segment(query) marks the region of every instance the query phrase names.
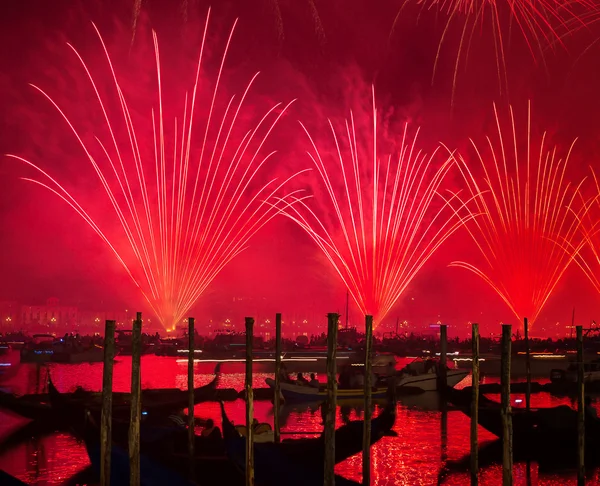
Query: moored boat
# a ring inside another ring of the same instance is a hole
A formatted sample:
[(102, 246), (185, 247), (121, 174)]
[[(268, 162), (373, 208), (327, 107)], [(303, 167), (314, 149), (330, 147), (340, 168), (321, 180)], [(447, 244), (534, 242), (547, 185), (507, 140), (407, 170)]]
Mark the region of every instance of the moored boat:
[[(323, 465), (325, 454), (325, 439), (323, 433), (318, 437), (307, 439), (286, 439), (279, 444), (255, 442), (254, 451), (265, 458), (271, 457), (278, 468), (284, 464), (293, 466), (291, 471), (286, 468), (278, 474), (266, 460), (261, 461), (261, 465), (255, 464), (257, 485), (260, 477), (262, 484), (323, 484)], [(338, 428), (335, 432), (335, 464), (339, 463), (360, 452), (363, 448), (363, 420), (353, 420)], [(228, 453), (232, 461), (243, 470), (245, 466), (245, 438), (240, 435), (238, 428), (233, 425), (227, 416), (223, 402), (221, 402), (221, 412), (223, 420), (223, 435)], [(396, 420), (396, 401), (394, 393), (388, 389), (390, 397), (382, 411), (371, 422), (371, 430), (370, 445), (374, 444), (386, 435), (396, 435), (393, 430)], [(294, 475), (294, 471), (302, 471), (298, 476)]]
[[(176, 357), (180, 358), (185, 357), (189, 354), (189, 346), (187, 338), (167, 338), (165, 339), (161, 339), (154, 347), (154, 352), (156, 356)], [(194, 349), (194, 356), (197, 358), (202, 358), (203, 352), (201, 349)]]
[[(535, 408), (528, 411), (523, 408), (515, 407), (511, 408), (513, 446), (516, 454), (523, 458), (535, 460), (546, 467), (555, 468), (576, 463), (578, 438), (577, 429), (577, 412), (567, 405), (557, 407)], [(489, 399), (484, 396), (479, 397), (478, 424), (501, 439), (503, 435), (502, 413), (500, 404)], [(586, 464), (597, 466), (600, 462), (600, 421), (597, 417), (586, 413), (585, 422), (585, 438)], [(447, 396), (450, 402), (470, 417), (471, 413), (471, 390), (463, 390), (459, 391), (450, 389)]]
[[(323, 386), (313, 387), (302, 383), (294, 380), (294, 382), (281, 382), (280, 387), (284, 399), (292, 401), (303, 401), (312, 402), (325, 400), (327, 396), (327, 391)], [(349, 389), (337, 388), (337, 400), (352, 399), (359, 399), (364, 397), (364, 388), (351, 388)], [(387, 387), (379, 387), (373, 389), (372, 396), (375, 399), (386, 398)], [(270, 388), (274, 390), (275, 384), (275, 380), (268, 377), (265, 381)]]
[(36, 334), (32, 336), (31, 341), (23, 346), (20, 351), (20, 360), (24, 363), (43, 363), (51, 361), (54, 351), (55, 336), (51, 334)]
[[(399, 392), (413, 390), (417, 392), (437, 391), (440, 377), (439, 368), (439, 361), (430, 359), (426, 360), (420, 359), (416, 359), (400, 370), (397, 374), (396, 385)], [(455, 369), (446, 369), (446, 385), (449, 387), (454, 387), (468, 375), (470, 371)]]
[(34, 420), (47, 421), (52, 419), (54, 415), (52, 407), (47, 396), (41, 397), (29, 395), (17, 396), (11, 393), (0, 391), (0, 408), (21, 416), (28, 419)]
[[(531, 352), (529, 362), (530, 372), (531, 376), (542, 377), (547, 377), (554, 370), (565, 370), (570, 366), (572, 355), (568, 352)], [(495, 376), (500, 375), (501, 369), (501, 359), (499, 353), (482, 353), (479, 358), (480, 370), (480, 374)], [(513, 353), (511, 360), (511, 374), (513, 377), (520, 376), (526, 376), (527, 372), (527, 360), (524, 352)], [(470, 370), (472, 367), (472, 356), (467, 353), (448, 357), (448, 359), (453, 361), (457, 368)]]
[[(144, 454), (140, 454), (139, 460), (140, 468), (140, 484), (147, 486), (158, 486), (168, 484), (174, 486), (190, 486), (194, 484), (178, 472), (164, 466), (151, 459)], [(115, 444), (111, 445), (110, 479), (109, 483), (114, 486), (128, 486), (130, 478), (130, 471), (129, 467), (130, 463), (128, 451)], [(94, 439), (86, 437), (84, 441), (89, 458), (93, 468), (98, 476), (100, 475), (101, 454), (100, 441), (94, 437)]]
[[(306, 486), (323, 484), (323, 468), (325, 448), (324, 435), (310, 439), (295, 439), (285, 440), (279, 444), (269, 443), (255, 443), (254, 448), (256, 483), (267, 486), (274, 485)], [(335, 431), (335, 463), (338, 463), (360, 452), (363, 446), (363, 421), (352, 421)], [(241, 436), (227, 416), (222, 401), (221, 403), (223, 434), (227, 451), (230, 458), (241, 470), (245, 470), (245, 438)], [(392, 393), (391, 398), (382, 412), (372, 420), (370, 444), (374, 444), (383, 436), (392, 434), (396, 416), (396, 403)], [(336, 484), (345, 485), (354, 485), (358, 484), (336, 475)]]
[(4, 486), (27, 486), (27, 484), (11, 475), (0, 469), (0, 483)]
[[(567, 393), (576, 392), (577, 388), (577, 363), (573, 362), (566, 369), (558, 368), (553, 369), (550, 374), (550, 379), (554, 393)], [(600, 391), (600, 360), (592, 360), (594, 361), (584, 362), (584, 373), (583, 375), (586, 393), (595, 393)]]
[(54, 352), (49, 360), (57, 363), (69, 364), (102, 362), (104, 357), (104, 347), (94, 344), (89, 347), (84, 349), (80, 348), (55, 346)]
[[(188, 390), (174, 389), (152, 389), (142, 390), (142, 410), (149, 419), (188, 407)], [(48, 387), (49, 402), (56, 411), (62, 413), (75, 413), (80, 416), (83, 410), (89, 410), (98, 415), (102, 402), (101, 393), (79, 390), (71, 394), (60, 394), (49, 377)], [(206, 385), (194, 389), (194, 404), (209, 400), (214, 399), (220, 376), (220, 366), (216, 365), (214, 373), (216, 377)], [(130, 407), (130, 393), (113, 393), (113, 416), (129, 417)]]

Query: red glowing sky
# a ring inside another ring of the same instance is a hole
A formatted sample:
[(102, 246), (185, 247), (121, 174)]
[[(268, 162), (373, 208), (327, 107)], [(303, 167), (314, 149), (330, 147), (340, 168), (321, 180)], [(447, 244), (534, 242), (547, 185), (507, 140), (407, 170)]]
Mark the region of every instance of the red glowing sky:
[[(280, 19), (266, 1), (214, 1), (213, 24), (230, 26), (236, 16), (240, 19), (228, 63), (226, 90), (237, 92), (251, 74), (260, 70), (254, 102), (298, 100), (269, 144), (278, 150), (274, 172), (288, 173), (308, 166), (303, 138), (296, 121), (346, 116), (349, 109), (363, 108), (372, 83), (376, 84), (378, 103), (396, 126), (408, 121), (422, 127), (421, 143), (429, 152), (440, 140), (452, 147), (464, 148), (470, 137), (480, 140), (494, 130), (493, 102), (506, 111), (509, 102), (524, 117), (528, 98), (532, 101), (535, 131), (548, 130), (551, 140), (563, 148), (579, 136), (568, 176), (576, 180), (587, 174), (587, 166), (597, 163), (600, 126), (599, 72), (594, 63), (599, 45), (582, 54), (600, 32), (600, 24), (565, 40), (565, 47), (549, 48), (543, 57), (533, 60), (520, 36), (511, 36), (507, 52), (508, 94), (499, 91), (491, 37), (484, 27), (471, 48), (469, 65), (461, 67), (452, 107), (452, 81), (460, 30), (452, 29), (444, 42), (435, 80), (431, 83), (432, 69), (443, 24), (422, 13), (418, 22), (409, 7), (391, 36), (392, 22), (403, 1), (378, 2), (376, 9), (369, 0), (317, 2), (319, 17), (317, 22), (307, 2), (279, 1)], [(131, 14), (128, 2), (103, 1), (96, 4), (26, 0), (19, 2), (3, 2), (0, 11), (2, 44), (0, 82), (0, 152), (28, 156), (87, 193), (91, 203), (98, 189), (83, 166), (71, 136), (52, 111), (27, 83), (41, 85), (73, 112), (91, 134), (99, 116), (85, 104), (85, 77), (65, 43), (72, 42), (92, 63), (101, 57), (90, 21), (97, 23), (115, 57), (128, 95), (141, 104), (153, 85), (151, 27), (157, 31), (168, 67), (165, 82), (174, 87), (189, 84), (208, 1), (192, 2), (186, 23), (172, 1), (159, 1), (143, 7), (131, 53)], [(46, 192), (19, 179), (25, 168), (5, 159), (0, 162), (0, 220), (2, 227), (0, 298), (36, 304), (51, 296), (84, 308), (113, 308), (143, 306), (143, 301), (108, 249), (69, 208)], [(307, 235), (283, 217), (262, 230), (243, 253), (220, 274), (197, 305), (196, 314), (215, 317), (252, 315), (263, 317), (276, 312), (315, 319), (329, 311), (344, 312), (345, 292), (337, 277)], [(416, 278), (389, 316), (424, 324), (438, 319), (457, 324), (476, 319), (491, 329), (500, 322), (514, 319), (499, 298), (473, 275), (446, 264), (474, 254), (469, 238), (459, 233), (450, 238)], [(569, 320), (574, 306), (582, 324), (594, 318), (598, 296), (584, 276), (574, 267), (567, 272), (540, 318), (538, 327)], [(214, 46), (224, 41), (213, 29)], [(233, 305), (234, 296), (247, 299)], [(104, 210), (97, 201), (95, 210)]]

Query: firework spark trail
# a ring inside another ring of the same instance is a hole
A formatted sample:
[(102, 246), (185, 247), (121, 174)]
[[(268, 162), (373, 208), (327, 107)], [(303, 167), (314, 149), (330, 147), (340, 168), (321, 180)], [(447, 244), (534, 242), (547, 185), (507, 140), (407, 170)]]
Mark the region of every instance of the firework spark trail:
[[(332, 137), (331, 155), (321, 150), (307, 128), (301, 123), (311, 146), (308, 154), (320, 176), (327, 195), (322, 208), (325, 215), (333, 215), (329, 222), (319, 216), (308, 199), (300, 200), (286, 210), (286, 214), (308, 233), (334, 268), (362, 313), (373, 315), (377, 324), (382, 321), (418, 272), (444, 241), (472, 216), (454, 195), (447, 199), (439, 196), (439, 188), (454, 162), (449, 156), (438, 166), (438, 150), (429, 156), (417, 148), (418, 132), (411, 138), (407, 124), (399, 142), (398, 154), (382, 160), (378, 147), (379, 130), (373, 89), (372, 152), (357, 143), (356, 121), (353, 114), (346, 120), (344, 133), (339, 133), (329, 121)], [(339, 182), (343, 185), (339, 191), (334, 185)]]
[(580, 227), (582, 238), (578, 247), (569, 242), (563, 242), (565, 250), (575, 255), (574, 259), (576, 263), (588, 278), (598, 293), (600, 293), (600, 276), (599, 272), (600, 268), (600, 181), (593, 168), (590, 166), (594, 182), (594, 195), (586, 199), (582, 198), (582, 207), (576, 215), (581, 224)]
[(527, 131), (525, 141), (518, 136), (514, 113), (510, 108), (510, 130), (504, 130), (495, 105), (494, 108), (498, 137), (496, 143), (486, 136), (487, 154), (470, 140), (483, 171), (478, 177), (460, 154), (456, 160), (475, 203), (468, 207), (481, 215), (465, 225), (485, 262), (485, 267), (462, 261), (453, 262), (451, 266), (466, 268), (482, 278), (502, 299), (521, 323), (526, 316), (533, 324), (580, 247), (580, 219), (587, 210), (586, 205), (579, 195), (583, 180), (576, 187), (566, 180), (566, 171), (574, 141), (563, 159), (558, 156), (556, 147), (547, 148), (545, 132), (539, 142), (539, 148), (532, 146), (530, 105), (528, 109)]
[[(173, 121), (173, 140), (167, 140), (160, 57), (157, 35), (153, 33), (157, 74), (157, 90), (158, 110), (151, 110), (152, 150), (154, 161), (146, 160), (133, 118), (107, 49), (98, 30), (96, 30), (109, 67), (124, 129), (118, 130), (116, 119), (111, 119), (106, 108), (111, 96), (101, 94), (86, 62), (72, 46), (92, 86), (109, 134), (109, 142), (96, 137), (101, 153), (97, 156), (92, 146), (84, 141), (82, 132), (57, 103), (41, 88), (34, 86), (56, 109), (78, 141), (100, 182), (115, 213), (119, 226), (111, 231), (104, 231), (76, 196), (46, 171), (32, 162), (16, 155), (7, 155), (37, 170), (42, 180), (23, 178), (48, 189), (72, 207), (109, 247), (146, 299), (164, 326), (171, 327), (180, 321), (226, 264), (243, 250), (252, 236), (274, 217), (297, 201), (304, 201), (297, 190), (281, 197), (284, 186), (301, 171), (281, 180), (273, 177), (261, 186), (256, 180), (274, 153), (262, 154), (264, 144), (279, 120), (291, 104), (276, 104), (247, 126), (242, 120), (248, 93), (256, 77), (251, 78), (240, 98), (232, 96), (221, 115), (216, 103), (227, 52), (236, 24), (231, 29), (205, 119), (205, 125), (200, 124), (200, 144), (192, 128), (202, 106), (198, 106), (198, 96), (201, 83), (201, 72), (210, 17), (210, 10), (206, 19), (192, 95), (186, 93), (182, 117)], [(119, 143), (120, 136), (129, 143)], [(134, 255), (128, 258), (128, 250)]]
[[(565, 36), (578, 30), (590, 23), (590, 12), (600, 13), (600, 6), (594, 0), (577, 0), (570, 2), (563, 2), (559, 0), (509, 0), (505, 1), (487, 0), (405, 0), (394, 20), (390, 36), (394, 33), (403, 11), (410, 4), (418, 4), (425, 10), (435, 9), (447, 17), (439, 42), (433, 67), (432, 78), (433, 83), (441, 56), (442, 48), (452, 25), (458, 24), (461, 32), (454, 67), (452, 89), (454, 99), (460, 66), (467, 64), (472, 41), (478, 25), (481, 32), (489, 29), (493, 34), (498, 81), (501, 91), (508, 90), (506, 51), (507, 52), (509, 36), (502, 32), (511, 29), (512, 23), (516, 24), (534, 61), (543, 60), (543, 52), (547, 46), (562, 45)], [(503, 19), (507, 19), (507, 25), (503, 25)]]

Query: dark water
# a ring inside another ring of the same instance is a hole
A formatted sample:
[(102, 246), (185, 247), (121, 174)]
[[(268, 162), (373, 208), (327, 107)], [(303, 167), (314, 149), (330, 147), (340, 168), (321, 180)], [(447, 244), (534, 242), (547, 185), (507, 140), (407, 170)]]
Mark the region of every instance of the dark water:
[[(469, 470), (457, 469), (453, 464), (469, 453), (469, 419), (459, 411), (440, 412), (438, 396), (433, 392), (420, 395), (402, 398), (398, 405), (398, 416), (395, 428), (398, 437), (385, 437), (372, 448), (372, 472), (373, 484), (382, 486), (401, 485), (469, 485)], [(0, 456), (0, 468), (30, 484), (39, 485), (60, 484), (89, 464), (84, 447), (68, 434), (62, 433), (38, 440), (33, 439)], [(176, 387), (183, 388), (187, 387), (187, 361), (146, 355), (142, 360), (142, 383), (145, 388)], [(101, 390), (102, 364), (49, 365), (53, 380), (60, 391), (72, 391), (78, 384), (89, 390)], [(322, 430), (320, 410), (315, 406), (297, 405), (285, 407), (282, 419), (282, 432), (313, 433)], [(570, 472), (558, 474), (540, 474), (535, 464), (531, 465), (529, 480), (526, 464), (515, 464), (514, 485), (562, 485), (575, 484), (574, 474)], [(15, 366), (12, 374), (0, 386), (21, 393), (33, 393), (43, 380), (44, 372), (38, 373), (35, 365)], [(220, 386), (226, 388), (243, 389), (243, 363), (225, 364)], [(114, 391), (129, 391), (131, 359), (123, 356), (114, 367)], [(361, 480), (361, 459), (360, 454), (337, 465), (336, 472), (357, 481)], [(480, 478), (480, 485), (501, 485), (501, 464), (484, 466)], [(0, 439), (27, 422), (0, 412)], [(217, 403), (203, 403), (195, 407), (195, 416), (213, 418), (220, 424), (220, 411)], [(244, 423), (245, 404), (242, 400), (226, 403), (226, 411), (235, 423)], [(273, 423), (273, 405), (267, 401), (257, 401), (255, 405), (255, 416), (261, 421)], [(212, 364), (198, 363), (195, 368), (195, 386), (206, 384), (212, 379)], [(532, 396), (532, 406), (553, 406), (570, 402), (545, 393)], [(352, 419), (362, 417), (362, 408), (358, 403), (356, 407), (338, 410), (337, 423), (342, 424), (342, 412)], [(269, 375), (257, 363), (254, 376), (254, 385), (261, 388)], [(480, 428), (480, 442), (492, 441), (494, 436)], [(522, 405), (523, 396), (513, 395), (516, 407)], [(597, 473), (586, 484), (600, 484)], [(468, 377), (462, 385), (470, 385)]]

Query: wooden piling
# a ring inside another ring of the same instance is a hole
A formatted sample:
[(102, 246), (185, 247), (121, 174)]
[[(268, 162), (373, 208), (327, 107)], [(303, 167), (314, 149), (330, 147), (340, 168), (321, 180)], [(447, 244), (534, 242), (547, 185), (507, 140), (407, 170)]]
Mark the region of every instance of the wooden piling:
[(438, 391), (445, 393), (447, 385), (447, 325), (443, 324), (440, 327), (440, 355), (439, 372)]
[(502, 331), (501, 371), (501, 412), (503, 428), (503, 486), (512, 486), (513, 482), (512, 465), (513, 467), (512, 440), (512, 421), (510, 397), (511, 357), (511, 350), (512, 328), (511, 324), (502, 324)]
[(188, 320), (188, 404), (188, 443), (189, 465), (189, 474), (190, 480), (194, 481), (194, 461), (195, 453), (194, 449), (195, 443), (195, 430), (194, 407), (195, 403), (194, 390), (194, 368), (195, 346), (195, 319), (191, 316)]
[(576, 326), (577, 350), (577, 406), (578, 428), (578, 456), (577, 479), (577, 486), (583, 486), (585, 483), (585, 428), (584, 377), (584, 363), (583, 340), (583, 331), (582, 326)]
[(41, 382), (41, 370), (42, 366), (40, 362), (36, 363), (36, 374), (35, 393), (38, 394), (46, 392), (48, 379), (47, 375), (45, 382)]
[(324, 433), (325, 447), (324, 474), (324, 486), (335, 486), (335, 423), (337, 399), (336, 364), (337, 343), (338, 325), (339, 315), (335, 313), (328, 313), (328, 328), (327, 343), (328, 347), (327, 360), (327, 395), (325, 419)]
[(254, 448), (253, 443), (254, 439), (253, 420), (253, 399), (252, 376), (253, 348), (253, 331), (254, 319), (251, 317), (245, 317), (246, 343), (246, 365), (245, 380), (246, 402), (246, 469), (245, 482), (246, 486), (254, 486)]
[(136, 319), (133, 323), (132, 342), (132, 361), (131, 384), (130, 416), (129, 439), (130, 485), (131, 486), (140, 486), (140, 430), (141, 408), (141, 339), (142, 315), (139, 311), (136, 315)]
[(115, 351), (115, 335), (116, 321), (108, 319), (105, 323), (104, 346), (104, 355), (102, 389), (101, 431), (101, 452), (100, 475), (100, 486), (109, 486), (111, 473), (112, 427), (112, 397), (113, 371)]
[(478, 474), (479, 470), (478, 455), (478, 416), (479, 394), (479, 383), (480, 379), (479, 360), (479, 325), (473, 322), (472, 327), (472, 391), (470, 441), (471, 445), (470, 449), (471, 459), (470, 467), (471, 477), (471, 485), (474, 486), (478, 485)]
[(362, 470), (363, 472), (363, 485), (369, 486), (371, 482), (370, 478), (371, 460), (370, 454), (371, 448), (371, 426), (372, 404), (372, 388), (374, 384), (372, 382), (372, 345), (373, 323), (373, 316), (367, 315), (365, 319), (365, 352), (364, 375), (364, 409), (363, 432)]
[(281, 369), (281, 359), (282, 347), (281, 336), (282, 314), (277, 312), (275, 321), (276, 325), (276, 348), (275, 371), (274, 405), (274, 437), (275, 443), (280, 443), (280, 427), (281, 389), (280, 377)]
[(448, 458), (448, 403), (444, 395), (440, 394), (440, 440), (440, 461), (444, 469)]
[(530, 350), (529, 336), (528, 325), (528, 319), (526, 316), (524, 319), (524, 339), (525, 343), (526, 373), (526, 410), (530, 412), (531, 404), (531, 373)]

